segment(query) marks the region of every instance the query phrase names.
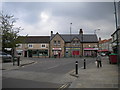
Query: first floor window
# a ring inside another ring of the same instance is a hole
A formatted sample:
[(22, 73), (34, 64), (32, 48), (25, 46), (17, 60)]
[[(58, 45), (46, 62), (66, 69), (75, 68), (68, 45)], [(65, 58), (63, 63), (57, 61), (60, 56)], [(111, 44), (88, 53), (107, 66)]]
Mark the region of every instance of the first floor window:
[(58, 41), (58, 45), (60, 45), (60, 41)]
[(54, 41), (54, 45), (56, 45), (56, 41)]
[(42, 43), (41, 48), (46, 48), (46, 46), (47, 45), (43, 44)]
[(29, 44), (28, 47), (31, 48), (34, 46), (31, 44)]

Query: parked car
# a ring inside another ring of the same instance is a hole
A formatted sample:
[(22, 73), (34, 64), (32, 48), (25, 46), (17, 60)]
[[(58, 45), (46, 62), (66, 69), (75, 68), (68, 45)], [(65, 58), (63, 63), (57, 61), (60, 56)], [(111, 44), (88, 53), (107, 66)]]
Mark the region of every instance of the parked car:
[(105, 53), (101, 53), (101, 56), (106, 56), (106, 54)]
[(11, 63), (12, 59), (12, 56), (11, 55), (4, 52), (0, 52), (0, 57), (3, 63), (4, 62), (10, 61)]

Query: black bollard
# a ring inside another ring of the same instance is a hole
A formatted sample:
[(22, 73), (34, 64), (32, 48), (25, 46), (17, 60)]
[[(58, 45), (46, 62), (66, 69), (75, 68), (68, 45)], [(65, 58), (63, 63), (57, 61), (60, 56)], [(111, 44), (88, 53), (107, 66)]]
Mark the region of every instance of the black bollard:
[(84, 69), (86, 69), (86, 59), (84, 59)]
[(17, 57), (18, 61), (18, 67), (20, 64), (20, 57)]
[(75, 64), (76, 70), (76, 74), (78, 74), (78, 61), (76, 61), (76, 66)]

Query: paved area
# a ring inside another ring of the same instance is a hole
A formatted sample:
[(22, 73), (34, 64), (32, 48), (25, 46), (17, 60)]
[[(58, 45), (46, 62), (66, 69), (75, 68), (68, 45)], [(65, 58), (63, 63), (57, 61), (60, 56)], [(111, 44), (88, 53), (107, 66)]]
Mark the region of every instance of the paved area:
[(118, 88), (118, 68), (117, 64), (109, 64), (108, 57), (103, 57), (102, 63), (103, 65), (103, 67), (99, 68), (96, 67), (95, 63), (92, 63), (88, 65), (86, 69), (79, 68), (78, 80), (77, 78), (76, 80), (72, 82), (71, 86), (68, 88)]
[(1, 65), (0, 68), (2, 70), (11, 70), (18, 69), (23, 66), (35, 63), (35, 61), (26, 59), (24, 58), (23, 60), (21, 57), (20, 61), (20, 65), (18, 67), (18, 64), (16, 60), (15, 65), (13, 65), (13, 62), (8, 62), (0, 64)]

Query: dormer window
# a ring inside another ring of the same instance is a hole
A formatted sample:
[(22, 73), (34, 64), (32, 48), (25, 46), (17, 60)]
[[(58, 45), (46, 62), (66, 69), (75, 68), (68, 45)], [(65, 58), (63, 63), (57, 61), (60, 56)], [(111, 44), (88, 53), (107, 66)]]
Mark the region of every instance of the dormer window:
[(75, 41), (71, 42), (74, 44), (72, 45), (75, 45)]
[(79, 45), (79, 41), (77, 40), (75, 40), (71, 43), (73, 43), (73, 45)]
[(79, 41), (76, 41), (76, 45), (79, 45)]
[(54, 41), (54, 45), (57, 45), (56, 41)]

